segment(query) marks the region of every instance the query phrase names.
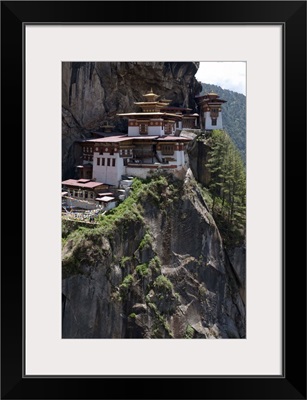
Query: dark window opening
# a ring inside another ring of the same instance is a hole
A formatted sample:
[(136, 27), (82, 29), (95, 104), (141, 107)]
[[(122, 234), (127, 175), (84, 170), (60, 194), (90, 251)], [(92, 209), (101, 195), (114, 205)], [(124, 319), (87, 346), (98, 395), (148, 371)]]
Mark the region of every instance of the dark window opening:
[(163, 155), (173, 155), (174, 153), (174, 146), (172, 145), (162, 145), (161, 147), (161, 151)]
[(148, 126), (145, 124), (140, 124), (139, 128), (140, 134), (147, 134)]

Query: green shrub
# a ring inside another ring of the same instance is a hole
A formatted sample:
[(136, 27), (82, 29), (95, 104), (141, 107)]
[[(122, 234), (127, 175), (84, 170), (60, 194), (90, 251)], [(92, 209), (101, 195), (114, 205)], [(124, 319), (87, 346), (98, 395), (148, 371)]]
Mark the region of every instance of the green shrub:
[(131, 260), (131, 257), (127, 256), (123, 256), (120, 260), (120, 267), (123, 268), (125, 267), (127, 263)]
[(136, 268), (136, 270), (137, 274), (143, 277), (148, 275), (149, 274), (148, 263), (142, 263), (144, 264), (139, 264)]
[(153, 285), (156, 290), (166, 293), (171, 293), (173, 289), (173, 285), (168, 278), (163, 275), (159, 275), (156, 279)]
[(140, 241), (139, 250), (144, 250), (142, 249), (149, 248), (151, 246), (152, 240), (151, 235), (147, 233), (146, 233), (143, 238), (141, 242)]
[(192, 339), (194, 336), (194, 329), (191, 325), (187, 325), (185, 334), (185, 338), (188, 339)]
[(158, 256), (155, 256), (150, 260), (148, 265), (151, 270), (156, 273), (161, 273), (161, 262)]
[(120, 287), (129, 288), (132, 284), (134, 280), (133, 276), (130, 274), (126, 276), (123, 281), (121, 285), (120, 286)]

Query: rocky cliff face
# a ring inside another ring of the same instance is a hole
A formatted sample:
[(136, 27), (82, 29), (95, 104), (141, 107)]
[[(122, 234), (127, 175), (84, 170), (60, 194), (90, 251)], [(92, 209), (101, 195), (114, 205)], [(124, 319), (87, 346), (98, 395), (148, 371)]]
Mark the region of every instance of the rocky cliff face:
[(234, 253), (231, 257), (236, 263), (235, 268), (229, 256), (225, 254), (221, 236), (190, 170), (188, 170), (184, 181), (162, 175), (148, 183), (133, 189), (127, 209), (118, 207), (110, 218), (111, 227), (106, 225), (73, 233), (69, 236), (63, 249), (63, 337), (77, 338), (245, 338), (245, 308), (241, 282), (238, 278), (240, 271), (240, 254)]
[(126, 128), (125, 121), (116, 117), (116, 114), (133, 110), (137, 111), (134, 104), (135, 101), (140, 101), (144, 99), (142, 95), (152, 89), (163, 98), (173, 100), (173, 105), (195, 108), (194, 96), (202, 91), (201, 85), (194, 77), (200, 63), (187, 62), (63, 62), (62, 67), (62, 157), (63, 161), (62, 170), (63, 180), (73, 174), (75, 165), (79, 155), (75, 154), (73, 143), (77, 140), (91, 136), (89, 131), (98, 129), (100, 125), (106, 122), (114, 124), (117, 131), (121, 131)]
[[(204, 186), (208, 186), (209, 182), (210, 182), (211, 176), (209, 168), (206, 166), (209, 160), (209, 153), (211, 149), (203, 140), (194, 140), (189, 148), (189, 164), (195, 178), (199, 182)], [(189, 134), (191, 138), (195, 139), (196, 135), (192, 133)]]

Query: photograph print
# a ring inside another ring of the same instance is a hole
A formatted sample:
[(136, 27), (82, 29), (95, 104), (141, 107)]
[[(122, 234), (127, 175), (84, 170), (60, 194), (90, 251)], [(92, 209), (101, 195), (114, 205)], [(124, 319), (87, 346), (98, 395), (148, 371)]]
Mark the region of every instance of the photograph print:
[(62, 180), (61, 184), (62, 246), (62, 338), (161, 339), (246, 339), (246, 64), (242, 62), (199, 62), (62, 62)]

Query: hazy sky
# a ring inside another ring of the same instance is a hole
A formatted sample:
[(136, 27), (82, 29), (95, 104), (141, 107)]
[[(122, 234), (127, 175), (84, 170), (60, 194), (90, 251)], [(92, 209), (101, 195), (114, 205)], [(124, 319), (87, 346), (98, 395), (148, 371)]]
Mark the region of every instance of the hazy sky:
[(196, 79), (204, 83), (213, 84), (217, 85), (225, 89), (231, 90), (246, 95), (246, 62), (200, 62), (200, 66), (196, 75)]

